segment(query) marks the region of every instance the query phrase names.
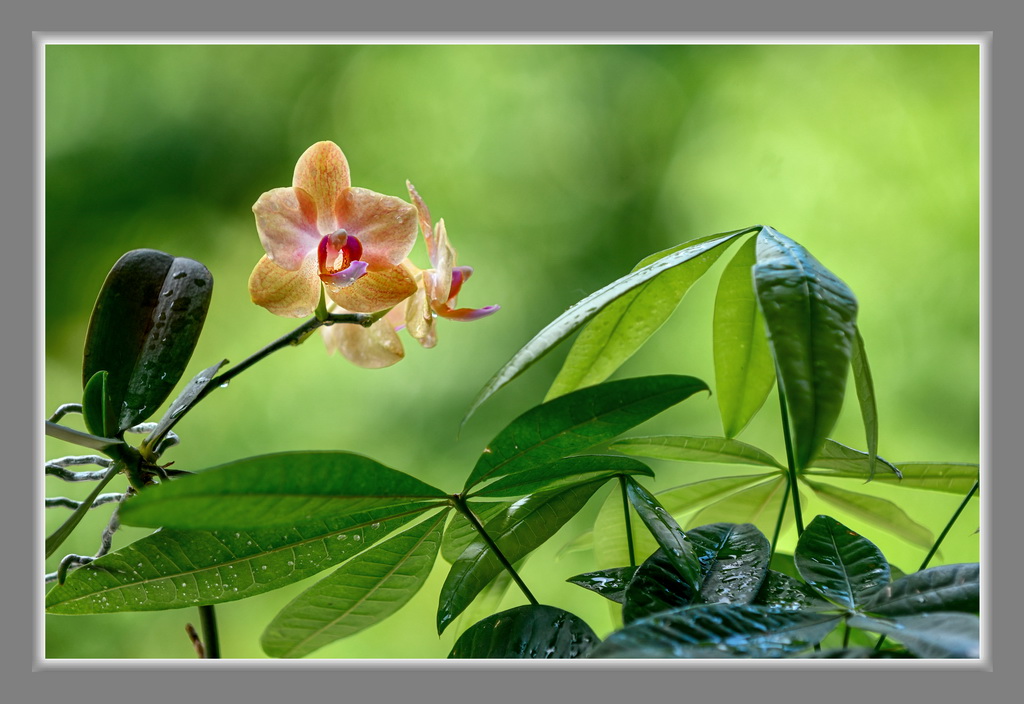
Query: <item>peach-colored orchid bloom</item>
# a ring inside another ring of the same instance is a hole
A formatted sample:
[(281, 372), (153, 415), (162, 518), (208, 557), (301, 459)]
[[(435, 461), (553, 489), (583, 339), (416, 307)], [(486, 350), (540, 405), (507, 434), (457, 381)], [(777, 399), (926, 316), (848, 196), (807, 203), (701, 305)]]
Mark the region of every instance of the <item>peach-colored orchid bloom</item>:
[(410, 196), (417, 209), (432, 268), (421, 271), (406, 261), (406, 266), (417, 282), (419, 289), (405, 302), (406, 312), (406, 325), (410, 333), (425, 347), (432, 347), (436, 342), (436, 333), (434, 329), (434, 314), (451, 320), (464, 321), (478, 320), (499, 310), (497, 304), (477, 309), (455, 308), (457, 297), (463, 285), (474, 272), (471, 266), (455, 266), (457, 255), (448, 239), (443, 218), (433, 225), (428, 207), (412, 184), (406, 181)]
[[(372, 369), (388, 367), (402, 360), (405, 354), (402, 343), (397, 334), (396, 328), (400, 328), (404, 325), (405, 307), (405, 300), (368, 328), (353, 324), (336, 324), (319, 328), (329, 353), (338, 352), (355, 365)], [(328, 303), (328, 313), (349, 313), (333, 303)]]
[(266, 253), (257, 264), (248, 280), (251, 300), (276, 314), (289, 317), (311, 316), (319, 302), (322, 285), (333, 303), (350, 312), (372, 313), (390, 308), (417, 292), (416, 282), (402, 264), (414, 245), (417, 232), (416, 208), (402, 199), (351, 186), (349, 167), (342, 151), (334, 142), (325, 141), (309, 146), (296, 163), (291, 187), (276, 188), (263, 194), (253, 206), (258, 234)]

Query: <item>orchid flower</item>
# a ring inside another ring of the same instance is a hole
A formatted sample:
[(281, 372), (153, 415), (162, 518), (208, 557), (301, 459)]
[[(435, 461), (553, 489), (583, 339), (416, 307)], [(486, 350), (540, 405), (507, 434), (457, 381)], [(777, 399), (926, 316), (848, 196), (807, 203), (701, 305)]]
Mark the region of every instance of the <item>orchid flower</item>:
[(418, 211), (419, 221), (426, 242), (431, 269), (420, 270), (407, 261), (406, 265), (417, 281), (417, 291), (405, 301), (406, 325), (410, 333), (425, 347), (433, 347), (436, 343), (435, 315), (452, 320), (463, 321), (474, 321), (498, 311), (500, 306), (492, 305), (477, 309), (455, 308), (457, 298), (463, 285), (474, 272), (471, 266), (455, 266), (457, 255), (448, 239), (443, 218), (433, 225), (429, 209), (410, 181), (406, 181), (410, 196)]
[(340, 147), (326, 140), (312, 145), (302, 154), (295, 167), (291, 187), (276, 188), (263, 194), (253, 206), (258, 234), (266, 253), (257, 264), (248, 280), (251, 300), (279, 316), (304, 317), (312, 314), (318, 305), (322, 288), (335, 305), (350, 312), (371, 313), (391, 308), (418, 291), (414, 277), (402, 264), (414, 245), (417, 233), (416, 208), (402, 199), (351, 186), (348, 162)]

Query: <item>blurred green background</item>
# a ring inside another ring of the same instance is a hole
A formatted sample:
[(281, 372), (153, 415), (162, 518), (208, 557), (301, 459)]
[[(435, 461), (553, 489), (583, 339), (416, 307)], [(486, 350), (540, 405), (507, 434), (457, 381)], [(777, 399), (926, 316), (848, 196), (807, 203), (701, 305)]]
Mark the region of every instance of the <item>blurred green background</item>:
[[(764, 222), (800, 242), (855, 290), (878, 397), (881, 454), (891, 460), (979, 461), (979, 48), (975, 46), (471, 46), (51, 46), (45, 48), (45, 409), (81, 399), (81, 351), (95, 294), (113, 262), (128, 249), (150, 247), (199, 260), (210, 268), (216, 282), (210, 316), (185, 378), (223, 358), (237, 362), (298, 324), (253, 306), (245, 283), (261, 252), (250, 207), (264, 190), (289, 185), (295, 160), (313, 141), (334, 140), (347, 153), (355, 185), (405, 198), (405, 178), (413, 181), (475, 275), (459, 297), (461, 306), (502, 305), (500, 313), (471, 325), (440, 321), (438, 347), (425, 351), (405, 336), (407, 359), (385, 370), (363, 370), (325, 352), (319, 339), (275, 354), (208, 398), (175, 428), (183, 441), (163, 458), (191, 471), (253, 454), (302, 449), (342, 449), (357, 452), (455, 492), (486, 442), (511, 419), (541, 400), (568, 348), (568, 343), (488, 402), (458, 435), (459, 421), (483, 383), (533, 334), (575, 301), (623, 274), (645, 255), (700, 236)], [(89, 617), (45, 617), (46, 655), (52, 658), (194, 658), (183, 627), (199, 616), (188, 610)], [(625, 365), (618, 376), (679, 372), (714, 382), (710, 339), (712, 302), (724, 256), (649, 345)], [(429, 583), (398, 616), (316, 653), (315, 657), (444, 658), (455, 636), (436, 637), (433, 617), (446, 566), (440, 559)], [(603, 635), (613, 626), (607, 602), (562, 580), (595, 567), (588, 551), (558, 554), (564, 543), (588, 528), (601, 502), (599, 497), (527, 563), (522, 574), (540, 600), (576, 612)], [(308, 583), (218, 607), (225, 658), (261, 658), (258, 637), (273, 615)], [(700, 394), (639, 429), (637, 433), (721, 434), (715, 400)], [(887, 496), (937, 534), (959, 502), (956, 497), (853, 483), (842, 487)], [(938, 563), (979, 560), (976, 501), (951, 532)], [(814, 504), (804, 514), (828, 511), (877, 542), (894, 563), (912, 572), (924, 551)], [(741, 438), (783, 456), (774, 394)], [(654, 462), (657, 490), (733, 469)], [(95, 510), (61, 550), (92, 555), (110, 512)], [(859, 410), (851, 394), (833, 438), (863, 448)], [(89, 488), (47, 479), (46, 494), (83, 498)], [(72, 446), (46, 439), (47, 458), (79, 453)], [(66, 509), (50, 509), (47, 533), (67, 517)], [(124, 528), (115, 547), (146, 533)], [(503, 606), (525, 602), (513, 589)]]

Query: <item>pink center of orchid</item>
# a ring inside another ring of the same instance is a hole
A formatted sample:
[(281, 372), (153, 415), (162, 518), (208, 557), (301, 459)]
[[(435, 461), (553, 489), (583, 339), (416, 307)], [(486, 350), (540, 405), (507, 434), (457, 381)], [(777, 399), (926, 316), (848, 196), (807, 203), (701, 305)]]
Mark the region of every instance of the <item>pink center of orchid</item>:
[(348, 235), (344, 229), (340, 229), (322, 238), (318, 247), (319, 276), (323, 282), (338, 287), (348, 286), (365, 274), (368, 264), (360, 259), (363, 249), (359, 240), (354, 236)]

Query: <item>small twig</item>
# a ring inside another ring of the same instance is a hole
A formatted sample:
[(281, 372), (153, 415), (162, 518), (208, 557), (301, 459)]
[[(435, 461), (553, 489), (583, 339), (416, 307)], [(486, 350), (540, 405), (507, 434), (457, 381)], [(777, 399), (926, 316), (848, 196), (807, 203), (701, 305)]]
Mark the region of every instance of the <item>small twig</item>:
[(48, 420), (55, 423), (69, 413), (77, 413), (81, 414), (83, 410), (82, 404), (74, 403), (66, 403), (68, 404), (63, 404), (57, 408)]
[(487, 532), (477, 516), (472, 511), (462, 495), (457, 494), (452, 497), (455, 506), (468, 520), (518, 586), (532, 605), (536, 606), (540, 604), (523, 581), (510, 562)]
[[(83, 502), (71, 499), (67, 497), (48, 497), (44, 499), (45, 504), (45, 508), (63, 507), (72, 509), (76, 509), (81, 506)], [(110, 493), (99, 495), (90, 506), (91, 509), (107, 503), (116, 502), (120, 502), (124, 497), (124, 493)]]
[[(45, 469), (45, 475), (55, 476), (69, 482), (88, 481), (100, 481), (106, 474), (106, 470), (113, 464), (112, 460), (95, 455), (87, 455), (83, 456), (71, 456), (60, 458), (46, 462)], [(83, 465), (91, 465), (103, 467), (103, 470), (88, 472), (77, 472), (66, 469), (70, 466), (80, 466)]]
[(204, 646), (197, 632), (191, 623), (186, 623), (185, 629), (190, 639), (198, 657), (198, 658), (203, 659), (207, 658)]
[(57, 581), (59, 585), (65, 582), (67, 574), (70, 569), (88, 565), (108, 553), (112, 546), (113, 536), (120, 526), (118, 508), (115, 508), (107, 525), (101, 535), (101, 546), (95, 555), (87, 556), (72, 554), (66, 555), (61, 561), (56, 572), (45, 575), (44, 582)]

